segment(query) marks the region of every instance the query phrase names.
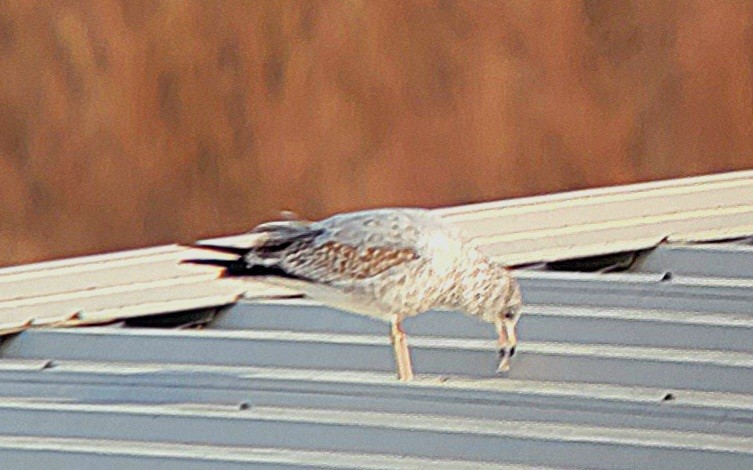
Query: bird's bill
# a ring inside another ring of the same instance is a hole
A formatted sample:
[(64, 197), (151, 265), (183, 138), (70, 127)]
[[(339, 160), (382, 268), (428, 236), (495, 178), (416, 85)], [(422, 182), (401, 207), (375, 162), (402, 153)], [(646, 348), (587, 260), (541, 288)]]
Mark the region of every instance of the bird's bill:
[(500, 374), (509, 371), (510, 367), (510, 358), (514, 355), (517, 342), (517, 337), (515, 329), (515, 325), (511, 322), (504, 322), (498, 326), (499, 342), (498, 340), (500, 357), (501, 358), (499, 366), (497, 370)]

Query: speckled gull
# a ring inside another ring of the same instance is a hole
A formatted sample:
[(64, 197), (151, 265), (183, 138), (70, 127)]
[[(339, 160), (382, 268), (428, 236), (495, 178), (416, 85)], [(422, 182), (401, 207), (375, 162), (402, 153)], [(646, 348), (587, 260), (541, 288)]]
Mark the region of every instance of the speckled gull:
[(518, 285), (505, 267), (491, 260), (479, 250), (466, 243), (461, 233), (427, 210), (399, 208), (370, 210), (341, 214), (316, 222), (297, 220), (289, 216), (285, 220), (261, 224), (251, 231), (261, 236), (250, 248), (237, 248), (203, 245), (199, 246), (239, 254), (239, 260), (190, 260), (197, 263), (225, 266), (229, 275), (272, 275), (283, 284), (300, 290), (309, 297), (328, 306), (386, 321), (391, 323), (390, 338), (394, 348), (398, 378), (409, 381), (413, 376), (406, 335), (401, 324), (404, 319), (432, 309), (460, 311), (495, 325), (498, 334), (501, 360), (498, 371), (507, 371), (517, 342), (516, 327), (521, 312), (521, 297)]

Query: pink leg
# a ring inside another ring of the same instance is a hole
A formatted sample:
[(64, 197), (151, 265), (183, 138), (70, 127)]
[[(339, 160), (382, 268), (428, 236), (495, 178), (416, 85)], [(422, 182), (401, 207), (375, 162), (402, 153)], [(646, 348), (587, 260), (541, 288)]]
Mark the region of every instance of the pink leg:
[(409, 351), (407, 343), (407, 336), (402, 327), (399, 317), (396, 314), (392, 319), (390, 338), (393, 345), (397, 368), (397, 373), (399, 381), (409, 381), (413, 379), (412, 365)]

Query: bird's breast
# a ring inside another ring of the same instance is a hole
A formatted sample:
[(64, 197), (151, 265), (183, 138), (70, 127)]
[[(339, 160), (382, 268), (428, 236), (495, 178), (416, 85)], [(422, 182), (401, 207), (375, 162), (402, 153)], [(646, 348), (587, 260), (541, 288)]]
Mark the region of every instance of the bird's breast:
[(427, 255), (432, 271), (439, 277), (445, 276), (449, 273), (457, 269), (459, 261), (463, 255), (463, 246), (461, 241), (450, 237), (443, 233), (437, 233), (429, 237), (427, 244)]

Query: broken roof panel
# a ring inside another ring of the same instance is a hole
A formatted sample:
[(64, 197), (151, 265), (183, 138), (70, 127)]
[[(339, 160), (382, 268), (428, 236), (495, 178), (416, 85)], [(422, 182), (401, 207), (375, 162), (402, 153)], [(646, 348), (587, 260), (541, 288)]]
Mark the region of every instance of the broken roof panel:
[(54, 325), (66, 326), (110, 322), (115, 320), (154, 314), (223, 306), (234, 302), (245, 293), (250, 296), (280, 295), (286, 291), (259, 282), (227, 279), (218, 279), (218, 271), (187, 264), (180, 264), (180, 260), (206, 256), (208, 251), (174, 245), (43, 263), (0, 270), (0, 332), (11, 332), (31, 326)]

